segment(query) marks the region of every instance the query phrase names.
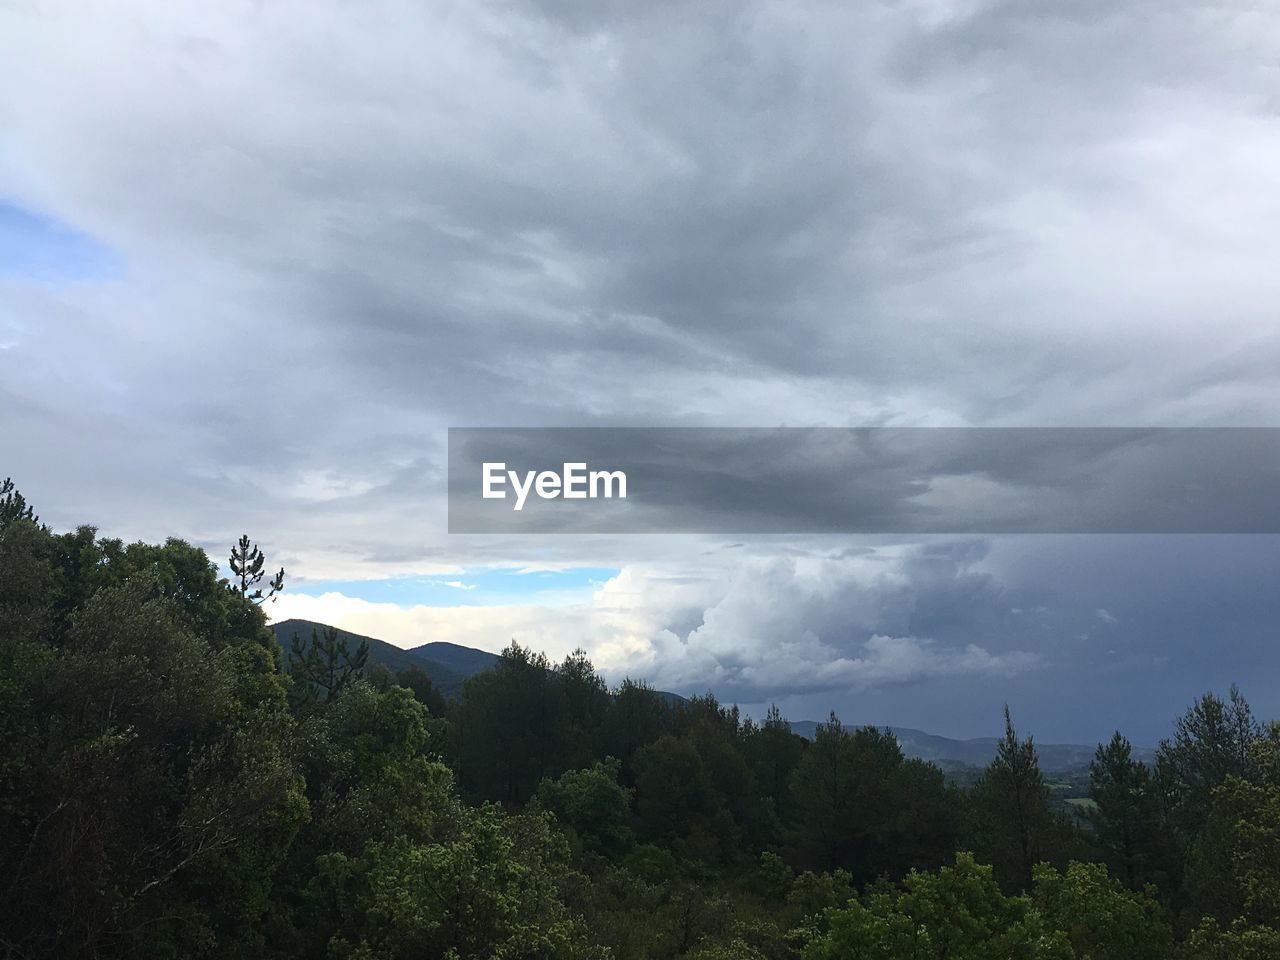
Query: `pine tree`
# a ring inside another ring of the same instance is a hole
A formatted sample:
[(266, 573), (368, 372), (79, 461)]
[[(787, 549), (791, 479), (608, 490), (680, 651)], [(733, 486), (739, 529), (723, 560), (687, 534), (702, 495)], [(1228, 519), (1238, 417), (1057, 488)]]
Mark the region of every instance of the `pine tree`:
[(5, 478), (0, 484), (0, 529), (15, 521), (24, 520), (39, 524), (39, 519), (21, 493), (16, 488), (11, 478)]
[(1007, 704), (1004, 711), (1005, 733), (997, 748), (997, 756), (986, 769), (973, 791), (975, 851), (995, 868), (996, 875), (1009, 890), (1029, 890), (1034, 865), (1045, 857), (1055, 825), (1049, 802), (1049, 792), (1038, 763), (1038, 757), (1031, 736), (1021, 741), (1016, 734)]
[(349, 648), (348, 635), (342, 634), (334, 627), (326, 627), (322, 637), (313, 627), (310, 643), (305, 643), (296, 632), (292, 638), (288, 662), (289, 672), (296, 682), (296, 696), (303, 704), (321, 700), (326, 703), (334, 701), (348, 685), (363, 673), (368, 661), (369, 645), (367, 639), (361, 639), (354, 653)]
[(1138, 889), (1154, 876), (1160, 835), (1159, 804), (1147, 765), (1133, 759), (1130, 742), (1117, 731), (1107, 745), (1099, 745), (1090, 766), (1089, 795), (1096, 806), (1086, 815), (1094, 833), (1094, 841), (1104, 854), (1110, 867), (1131, 889)]
[(267, 583), (268, 591), (265, 595), (258, 585), (264, 578), (265, 556), (256, 544), (252, 544), (247, 534), (242, 536), (232, 550), (230, 558), (230, 568), (233, 576), (239, 579), (238, 589), (242, 596), (256, 603), (261, 603), (283, 590), (285, 572), (283, 566)]

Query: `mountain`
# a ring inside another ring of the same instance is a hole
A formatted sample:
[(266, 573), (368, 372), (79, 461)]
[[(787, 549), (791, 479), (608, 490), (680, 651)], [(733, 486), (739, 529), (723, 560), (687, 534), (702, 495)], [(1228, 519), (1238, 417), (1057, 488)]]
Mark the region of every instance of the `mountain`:
[[(465, 678), (493, 667), (500, 658), (492, 653), (448, 642), (436, 641), (405, 649), (377, 639), (339, 630), (339, 635), (347, 638), (352, 650), (362, 639), (369, 644), (369, 663), (385, 665), (393, 674), (413, 664), (424, 670), (445, 697), (457, 698)], [(934, 762), (945, 770), (985, 767), (995, 757), (998, 740), (994, 738), (953, 739), (910, 728), (889, 726), (906, 756)], [(1077, 770), (1086, 766), (1093, 757), (1096, 746), (1036, 743), (1042, 769), (1046, 772)], [(309, 640), (313, 629), (322, 634), (327, 625), (300, 619), (292, 619), (271, 625), (276, 639), (287, 655), (294, 632)], [(789, 724), (795, 733), (813, 740), (818, 724), (814, 721), (798, 721)], [(1134, 746), (1133, 758), (1149, 763), (1154, 761), (1155, 750)], [(655, 691), (673, 706), (688, 702), (682, 696), (664, 691)]]
[[(960, 740), (945, 737), (910, 728), (889, 726), (906, 756), (932, 761), (946, 768), (953, 765), (979, 767), (986, 767), (995, 756), (998, 739), (991, 737)], [(1046, 772), (1057, 772), (1077, 769), (1087, 766), (1094, 756), (1096, 745), (1037, 743), (1035, 744), (1041, 767)], [(792, 731), (813, 740), (818, 723), (814, 721), (797, 721), (790, 724)], [(1134, 746), (1133, 758), (1150, 764), (1154, 761), (1155, 753), (1153, 749)]]
[(500, 658), (492, 653), (447, 642), (437, 641), (411, 648), (408, 653), (442, 665), (464, 677), (493, 667)]
[[(346, 637), (352, 651), (363, 640), (369, 644), (369, 664), (384, 664), (393, 674), (414, 664), (425, 671), (437, 688), (447, 697), (456, 698), (461, 691), (463, 682), (472, 675), (492, 668), (501, 659), (497, 654), (444, 641), (429, 642), (410, 649), (405, 649), (377, 639), (338, 629), (339, 637)], [(296, 633), (308, 641), (313, 630), (320, 634), (330, 627), (324, 624), (302, 619), (290, 619), (270, 625), (277, 642), (287, 655), (291, 647), (292, 636)], [(672, 707), (688, 702), (683, 696), (665, 691), (654, 691)]]
[[(482, 665), (469, 670), (461, 668), (464, 658), (456, 655), (447, 663), (420, 652), (425, 648), (407, 650), (374, 638), (339, 630), (338, 635), (346, 638), (352, 652), (362, 639), (369, 644), (369, 664), (383, 664), (394, 674), (415, 664), (430, 677), (434, 686), (448, 697), (456, 697), (466, 677), (490, 666), (498, 657), (480, 651), (445, 643), (428, 644), (424, 647), (449, 647), (474, 655), (471, 662), (478, 663), (483, 658), (490, 658)], [(295, 633), (309, 641), (313, 630), (320, 634), (329, 629), (327, 625), (302, 619), (290, 619), (270, 625), (277, 642), (288, 655), (292, 637)]]

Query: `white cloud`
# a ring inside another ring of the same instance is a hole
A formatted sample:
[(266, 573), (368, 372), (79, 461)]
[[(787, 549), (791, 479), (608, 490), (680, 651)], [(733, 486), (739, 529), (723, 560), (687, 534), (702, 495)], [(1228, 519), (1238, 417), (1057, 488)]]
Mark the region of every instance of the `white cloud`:
[(852, 558), (815, 552), (788, 558), (731, 554), (689, 565), (653, 563), (629, 565), (592, 592), (554, 604), (508, 604), (492, 606), (405, 606), (367, 601), (337, 593), (312, 596), (284, 594), (270, 610), (276, 620), (298, 617), (332, 624), (407, 647), (440, 639), (497, 652), (512, 639), (558, 659), (581, 645), (600, 669), (615, 682), (628, 674), (683, 693), (712, 689), (727, 699), (753, 699), (809, 691), (856, 691), (946, 677), (1012, 677), (1043, 665), (1040, 654), (1016, 648), (993, 650), (978, 644), (885, 633), (884, 628), (909, 628), (917, 590), (935, 590), (945, 581), (962, 594), (959, 602), (985, 602), (985, 580), (973, 573), (973, 557), (929, 557), (921, 551), (893, 547)]
[(400, 606), (392, 603), (372, 602), (333, 591), (319, 596), (283, 593), (268, 611), (275, 622), (296, 618), (321, 622), (407, 648), (435, 641), (446, 641), (499, 653), (512, 639), (546, 653), (555, 660), (561, 658), (577, 646), (587, 644), (594, 633), (591, 609), (548, 608), (536, 605), (467, 606)]
[[(1275, 121), (1280, 14), (1257, 4), (1116, 3), (1097, 9), (975, 1), (895, 4), (690, 4), (673, 32), (667, 5), (301, 0), (188, 4), (50, 2), (0, 6), (0, 197), (91, 235), (123, 264), (111, 279), (60, 285), (0, 276), (0, 444), (5, 464), (49, 523), (94, 523), (124, 538), (190, 537), (219, 557), (246, 530), (296, 579), (457, 578), (478, 565), (624, 568), (589, 602), (491, 608), (409, 608), (287, 593), (275, 607), (406, 643), (445, 638), (497, 650), (513, 635), (557, 654), (584, 642), (610, 671), (634, 670), (671, 685), (886, 684), (947, 672), (980, 677), (1032, 667), (1014, 654), (1074, 641), (1078, 627), (1055, 634), (1036, 597), (1106, 564), (1046, 565), (1011, 627), (977, 564), (886, 549), (846, 556), (811, 539), (759, 539), (736, 567), (707, 538), (470, 538), (446, 534), (444, 428), (461, 424), (1273, 424), (1280, 413), (1280, 337), (1273, 312), (1280, 299), (1280, 127)], [(970, 484), (943, 492), (979, 503), (1001, 493)]]

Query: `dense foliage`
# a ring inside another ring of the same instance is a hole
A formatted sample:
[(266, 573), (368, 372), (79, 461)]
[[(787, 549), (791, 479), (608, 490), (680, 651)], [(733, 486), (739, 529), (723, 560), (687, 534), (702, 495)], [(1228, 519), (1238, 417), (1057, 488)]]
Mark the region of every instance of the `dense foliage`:
[[(708, 696), (680, 702), (630, 681), (610, 690), (581, 652), (558, 664), (512, 643), (496, 667), (471, 677), (449, 703), (418, 668), (394, 677), (334, 634), (299, 638), (283, 657), (244, 576), (225, 581), (202, 552), (177, 540), (158, 546), (99, 538), (91, 528), (54, 534), (7, 483), (0, 498), (0, 957), (654, 958), (795, 958), (1077, 958), (1135, 960), (1280, 957), (1280, 726), (1258, 724), (1240, 694), (1203, 697), (1178, 722), (1152, 768), (1136, 761), (1121, 734), (1099, 748), (1089, 773), (1089, 800), (1072, 808), (1053, 804), (1032, 740), (1019, 738), (1009, 715), (996, 760), (967, 788), (950, 783), (936, 766), (906, 757), (889, 731), (845, 728), (834, 714), (811, 742), (794, 734), (776, 709), (758, 723)], [(263, 560), (246, 539), (236, 547), (256, 574)]]

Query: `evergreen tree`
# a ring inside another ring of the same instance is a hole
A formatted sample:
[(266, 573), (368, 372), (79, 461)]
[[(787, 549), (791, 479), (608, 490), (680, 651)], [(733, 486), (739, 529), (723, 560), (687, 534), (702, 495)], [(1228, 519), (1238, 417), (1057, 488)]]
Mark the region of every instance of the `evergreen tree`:
[(1112, 870), (1132, 889), (1140, 889), (1145, 883), (1164, 879), (1161, 846), (1162, 830), (1159, 801), (1147, 766), (1133, 759), (1131, 743), (1117, 731), (1106, 746), (1100, 744), (1090, 765), (1089, 795), (1095, 806), (1085, 815), (1092, 828), (1094, 841)]
[(1039, 767), (1038, 758), (1032, 738), (1018, 739), (1007, 704), (1004, 711), (1005, 734), (997, 747), (997, 755), (973, 789), (972, 802), (974, 848), (980, 859), (991, 864), (999, 881), (1008, 890), (1029, 890), (1034, 864), (1049, 856), (1055, 829), (1055, 820), (1049, 804), (1049, 791)]
[(322, 635), (313, 627), (310, 642), (303, 641), (297, 633), (292, 635), (288, 663), (288, 672), (294, 678), (296, 697), (300, 703), (309, 704), (318, 700), (328, 703), (336, 699), (347, 686), (362, 674), (368, 662), (369, 646), (367, 639), (361, 639), (355, 651), (350, 651), (348, 635), (332, 627), (326, 627)]
[(750, 726), (744, 737), (744, 751), (754, 773), (757, 784), (763, 795), (772, 801), (780, 822), (790, 820), (790, 780), (804, 753), (809, 741), (792, 731), (789, 723), (782, 715), (777, 705), (772, 704), (763, 724)]
[(603, 723), (603, 753), (618, 758), (622, 763), (620, 778), (623, 785), (634, 786), (635, 782), (632, 759), (639, 749), (656, 741), (674, 728), (674, 712), (670, 704), (646, 683), (625, 678), (613, 694), (612, 701)]
[(417, 700), (425, 706), (433, 717), (444, 717), (448, 704), (443, 694), (436, 687), (428, 674), (416, 664), (412, 664), (395, 673), (395, 683), (411, 690)]
[(232, 549), (229, 564), (232, 576), (238, 580), (237, 588), (241, 596), (253, 602), (261, 604), (283, 590), (285, 572), (283, 567), (266, 583), (268, 591), (265, 595), (259, 585), (264, 579), (265, 556), (256, 544), (252, 544), (247, 534), (242, 536)]
[(564, 688), (560, 685), (546, 656), (522, 647), (514, 641), (505, 649), (495, 667), (472, 676), (465, 681), (451, 724), (452, 748), (459, 765), (460, 782), (470, 795), (516, 807), (525, 804), (543, 777), (561, 774), (554, 735), (561, 726), (564, 712)]
[(1255, 783), (1261, 775), (1254, 748), (1262, 733), (1249, 704), (1233, 683), (1226, 701), (1211, 693), (1204, 694), (1177, 720), (1173, 738), (1162, 742), (1157, 755), (1156, 773), (1163, 800), (1184, 840), (1194, 836), (1204, 825), (1210, 809), (1213, 791), (1231, 776)]
[(0, 484), (0, 529), (16, 521), (23, 520), (38, 524), (40, 519), (35, 515), (32, 507), (28, 505), (21, 492), (17, 490), (11, 478), (5, 478)]

